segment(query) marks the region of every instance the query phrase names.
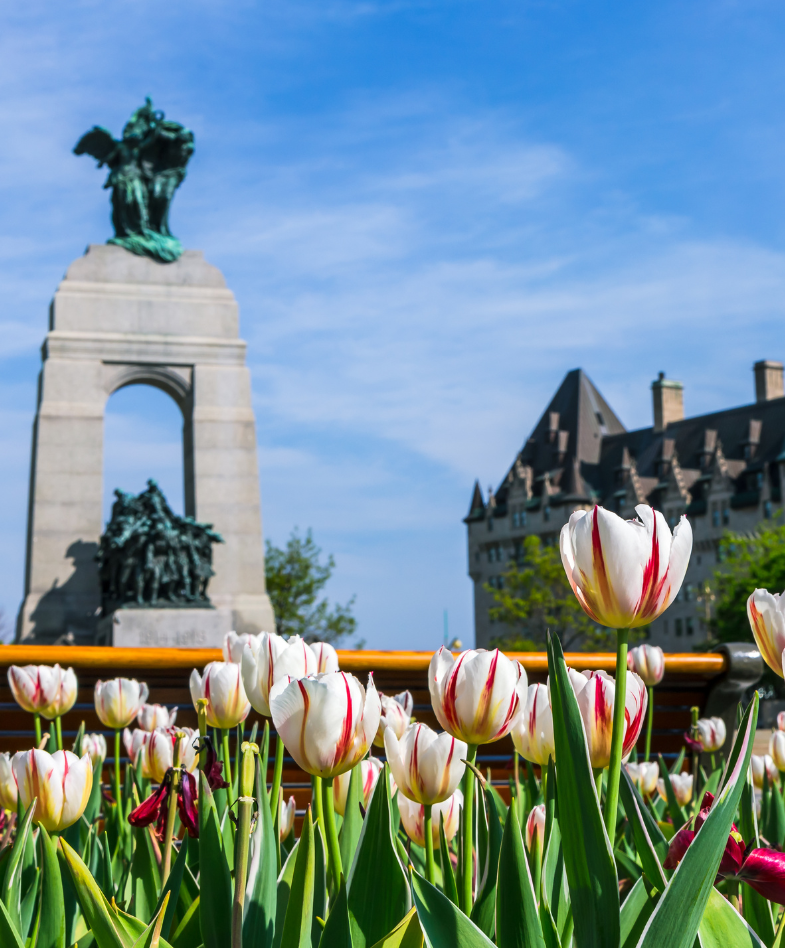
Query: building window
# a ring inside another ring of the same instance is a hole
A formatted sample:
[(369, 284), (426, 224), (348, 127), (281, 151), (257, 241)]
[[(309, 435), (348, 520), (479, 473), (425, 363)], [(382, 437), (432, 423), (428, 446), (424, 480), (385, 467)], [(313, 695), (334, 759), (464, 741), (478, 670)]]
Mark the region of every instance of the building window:
[(519, 512), (515, 509), (512, 514), (512, 523), (513, 527), (519, 527)]
[(686, 634), (691, 637), (694, 633), (694, 622), (692, 617), (688, 617), (685, 621), (686, 621)]
[(771, 519), (772, 513), (772, 506), (771, 501), (768, 500), (764, 502), (764, 511), (763, 509), (765, 519)]
[(527, 517), (526, 511), (522, 510), (519, 515), (519, 523), (521, 527), (526, 527)]
[(730, 522), (730, 509), (727, 501), (723, 502), (722, 515), (722, 519), (723, 525), (728, 525)]
[(492, 532), (493, 530), (493, 519), (492, 515), (488, 518), (487, 522), (487, 526), (488, 532)]
[(720, 527), (720, 511), (717, 504), (715, 502), (712, 506), (712, 523), (713, 527)]
[(693, 594), (694, 592), (692, 584), (687, 584), (683, 587), (684, 591), (684, 597), (683, 597), (685, 601), (690, 601), (694, 598)]
[(683, 621), (680, 617), (675, 620), (675, 633), (677, 637), (681, 637), (683, 634)]
[(549, 521), (551, 516), (551, 510), (550, 506), (545, 506), (543, 512), (543, 518), (545, 521)]

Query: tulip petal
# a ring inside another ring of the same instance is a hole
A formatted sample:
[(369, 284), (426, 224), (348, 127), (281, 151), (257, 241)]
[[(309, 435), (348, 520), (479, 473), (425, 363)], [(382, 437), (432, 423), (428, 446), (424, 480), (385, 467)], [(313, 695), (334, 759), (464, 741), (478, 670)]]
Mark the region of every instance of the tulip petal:
[(760, 894), (770, 901), (779, 904), (785, 904), (785, 853), (780, 852), (769, 849), (754, 849), (744, 861), (738, 873), (738, 877), (746, 882)]

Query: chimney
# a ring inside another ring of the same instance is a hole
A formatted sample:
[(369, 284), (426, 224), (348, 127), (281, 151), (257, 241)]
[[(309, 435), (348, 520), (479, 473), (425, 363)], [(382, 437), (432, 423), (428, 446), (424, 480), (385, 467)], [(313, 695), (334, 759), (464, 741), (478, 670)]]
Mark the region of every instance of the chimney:
[(655, 432), (663, 431), (670, 423), (684, 419), (683, 398), (683, 384), (678, 381), (666, 379), (664, 372), (660, 372), (657, 379), (652, 384), (654, 420), (654, 428)]
[(785, 388), (783, 382), (783, 363), (770, 360), (761, 360), (754, 364), (756, 402), (762, 402), (785, 396)]

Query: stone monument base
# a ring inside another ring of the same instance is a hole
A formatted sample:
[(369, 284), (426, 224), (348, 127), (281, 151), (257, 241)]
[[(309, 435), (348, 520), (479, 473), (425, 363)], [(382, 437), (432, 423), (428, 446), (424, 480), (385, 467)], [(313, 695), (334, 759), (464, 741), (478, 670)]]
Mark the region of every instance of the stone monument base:
[(97, 632), (98, 644), (124, 648), (222, 648), (225, 634), (232, 629), (232, 610), (227, 608), (205, 609), (142, 608), (138, 609), (119, 609), (99, 621)]

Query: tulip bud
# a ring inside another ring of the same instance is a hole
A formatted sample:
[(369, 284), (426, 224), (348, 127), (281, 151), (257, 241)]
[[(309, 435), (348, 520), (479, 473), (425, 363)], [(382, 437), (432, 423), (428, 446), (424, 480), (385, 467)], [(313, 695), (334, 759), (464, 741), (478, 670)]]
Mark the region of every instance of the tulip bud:
[[(669, 775), (675, 798), (679, 806), (685, 806), (691, 801), (693, 792), (693, 775), (686, 773), (679, 773)], [(667, 801), (667, 792), (664, 781), (661, 777), (656, 783), (658, 794), (663, 800)]]
[(337, 653), (334, 647), (328, 643), (322, 642), (317, 642), (309, 644), (316, 657), (317, 661), (316, 673), (325, 673), (339, 670), (339, 662)]
[[(615, 680), (603, 671), (586, 671), (580, 674), (573, 669), (567, 669), (583, 721), (591, 763), (594, 770), (607, 767), (610, 761), (613, 714), (615, 699)], [(626, 677), (625, 728), (622, 749), (623, 758), (629, 756), (640, 734), (646, 712), (648, 697), (646, 688), (641, 679), (633, 672), (629, 672)]]
[(250, 705), (245, 693), (239, 665), (221, 662), (211, 662), (204, 668), (204, 675), (200, 676), (196, 668), (192, 671), (190, 681), (190, 691), (194, 707), (198, 710), (198, 700), (207, 699), (206, 719), (209, 726), (224, 730), (233, 728), (246, 719), (250, 710)]
[(275, 684), (270, 693), (270, 708), (274, 725), (286, 748), (299, 766), (312, 775), (331, 778), (349, 770), (365, 756), (377, 731), (381, 712), (379, 697), (371, 676), (366, 690), (351, 673), (331, 672), (294, 680), (283, 679)]
[(518, 753), (527, 760), (546, 767), (549, 758), (555, 758), (555, 748), (552, 712), (550, 704), (548, 689), (545, 685), (537, 683), (529, 685), (525, 703), (521, 712), (517, 715), (511, 731), (513, 742)]
[(533, 807), (528, 816), (525, 829), (525, 842), (527, 850), (531, 853), (535, 841), (542, 850), (546, 821), (546, 808), (544, 803)]
[(26, 810), (37, 797), (37, 802), (33, 820), (50, 832), (63, 830), (75, 823), (83, 814), (91, 793), (93, 776), (92, 766), (88, 753), (80, 758), (68, 751), (57, 750), (52, 756), (44, 751), (36, 749), (15, 754), (12, 760), (12, 766), (22, 804)]
[(754, 786), (759, 789), (763, 788), (764, 776), (764, 769), (767, 774), (769, 787), (779, 782), (779, 773), (776, 765), (770, 755), (760, 756), (753, 754), (751, 758), (751, 766)]
[(150, 733), (143, 749), (144, 758), (143, 771), (145, 776), (157, 783), (163, 782), (167, 770), (174, 766), (175, 752), (175, 745), (178, 744), (177, 764), (188, 772), (194, 772), (198, 762), (198, 755), (193, 745), (195, 732), (187, 727), (162, 729), (161, 727)]
[(143, 751), (151, 733), (136, 727), (133, 731), (125, 728), (123, 732), (123, 743), (127, 754), (132, 764), (136, 766), (138, 755)]
[(107, 745), (104, 735), (99, 733), (83, 734), (81, 748), (82, 755), (86, 753), (90, 756), (91, 762), (94, 767), (98, 762), (103, 763), (107, 755)]
[(251, 704), (258, 713), (270, 718), (270, 691), (277, 682), (289, 677), (293, 679), (300, 679), (317, 673), (317, 657), (309, 645), (299, 636), (293, 636), (287, 640), (277, 634), (263, 633), (244, 646), (241, 661), (242, 675), (245, 691)]
[[(366, 758), (356, 766), (361, 768), (362, 786), (362, 798), (361, 802), (364, 809), (367, 809), (371, 794), (377, 782), (379, 775), (383, 768), (382, 762), (377, 758)], [(333, 784), (334, 802), (334, 808), (337, 813), (344, 817), (350, 781), (354, 769), (334, 778)]]
[(279, 821), (279, 835), (280, 841), (285, 840), (293, 830), (296, 813), (296, 804), (294, 796), (290, 796), (286, 804), (281, 801)]
[(754, 638), (764, 660), (777, 675), (784, 678), (783, 659), (783, 651), (785, 651), (785, 596), (770, 593), (764, 589), (755, 589), (747, 601), (747, 613)]
[(151, 732), (158, 728), (166, 728), (174, 726), (177, 715), (178, 708), (176, 707), (170, 711), (164, 706), (157, 704), (143, 704), (137, 715), (137, 724), (145, 731)]
[(660, 683), (664, 675), (665, 668), (663, 651), (660, 647), (644, 644), (630, 650), (628, 654), (628, 669), (636, 673), (648, 688)]
[(410, 722), (413, 709), (413, 699), (410, 691), (405, 691), (397, 695), (390, 697), (380, 693), (381, 709), (381, 715), (379, 729), (373, 743), (378, 747), (384, 747), (384, 732), (388, 726), (393, 729), (396, 736), (400, 739), (408, 726)]
[(385, 732), (385, 746), (388, 762), (395, 781), (402, 794), (408, 798), (422, 804), (433, 804), (442, 802), (453, 794), (465, 771), (465, 764), (461, 761), (467, 757), (467, 745), (445, 733), (437, 734), (424, 724), (415, 723), (410, 726), (399, 741), (391, 728)]
[[(460, 812), (463, 806), (463, 793), (457, 788), (452, 795), (440, 803), (433, 805), (431, 813), (431, 829), (434, 848), (438, 848), (440, 844), (440, 819), (444, 818), (445, 839), (448, 843), (455, 835), (459, 826)], [(402, 795), (398, 799), (398, 806), (403, 827), (409, 838), (417, 845), (421, 847), (425, 847), (425, 816), (424, 805), (411, 800)]]
[(778, 713), (777, 718), (777, 728), (782, 731), (785, 731), (785, 711)]
[(769, 743), (769, 753), (778, 771), (785, 771), (785, 732), (778, 730), (772, 733)]
[(246, 645), (250, 645), (255, 641), (256, 637), (248, 633), (238, 634), (233, 631), (229, 631), (225, 636), (222, 648), (224, 662), (229, 663), (240, 664), (243, 651)]
[(17, 787), (13, 772), (11, 758), (9, 753), (5, 752), (0, 755), (0, 809), (13, 810), (17, 810)]
[(43, 665), (11, 666), (8, 671), (8, 680), (14, 699), (26, 711), (39, 714), (47, 720), (51, 720), (64, 714), (73, 707), (77, 696), (77, 680), (72, 668), (64, 670), (57, 663), (53, 666)]
[(663, 514), (645, 505), (635, 507), (639, 520), (626, 521), (614, 513), (596, 505), (592, 511), (576, 510), (562, 529), (560, 539), (562, 562), (570, 584), (584, 611), (599, 624), (615, 629), (636, 628), (648, 624), (664, 612), (678, 593), (685, 575), (692, 547), (692, 529), (686, 517), (682, 516), (672, 535)]
[(482, 649), (464, 651), (456, 659), (450, 651), (443, 647), (432, 656), (429, 668), (429, 687), (433, 709), (441, 726), (456, 739), (472, 745), (484, 744), (501, 739), (509, 733), (521, 706), (526, 700), (527, 674), (519, 662), (511, 660), (498, 650), (488, 651)]
[(724, 744), (726, 737), (726, 728), (723, 719), (718, 717), (703, 719), (699, 719), (696, 725), (698, 733), (697, 738), (704, 752), (713, 753), (719, 750)]
[(632, 782), (636, 785), (643, 796), (651, 796), (656, 789), (659, 772), (658, 764), (654, 762), (642, 762), (640, 763), (627, 763), (625, 766)]
[(99, 718), (104, 725), (115, 730), (126, 728), (138, 714), (142, 706), (146, 702), (149, 692), (147, 684), (133, 679), (117, 678), (106, 682), (98, 681), (95, 686), (95, 707)]

